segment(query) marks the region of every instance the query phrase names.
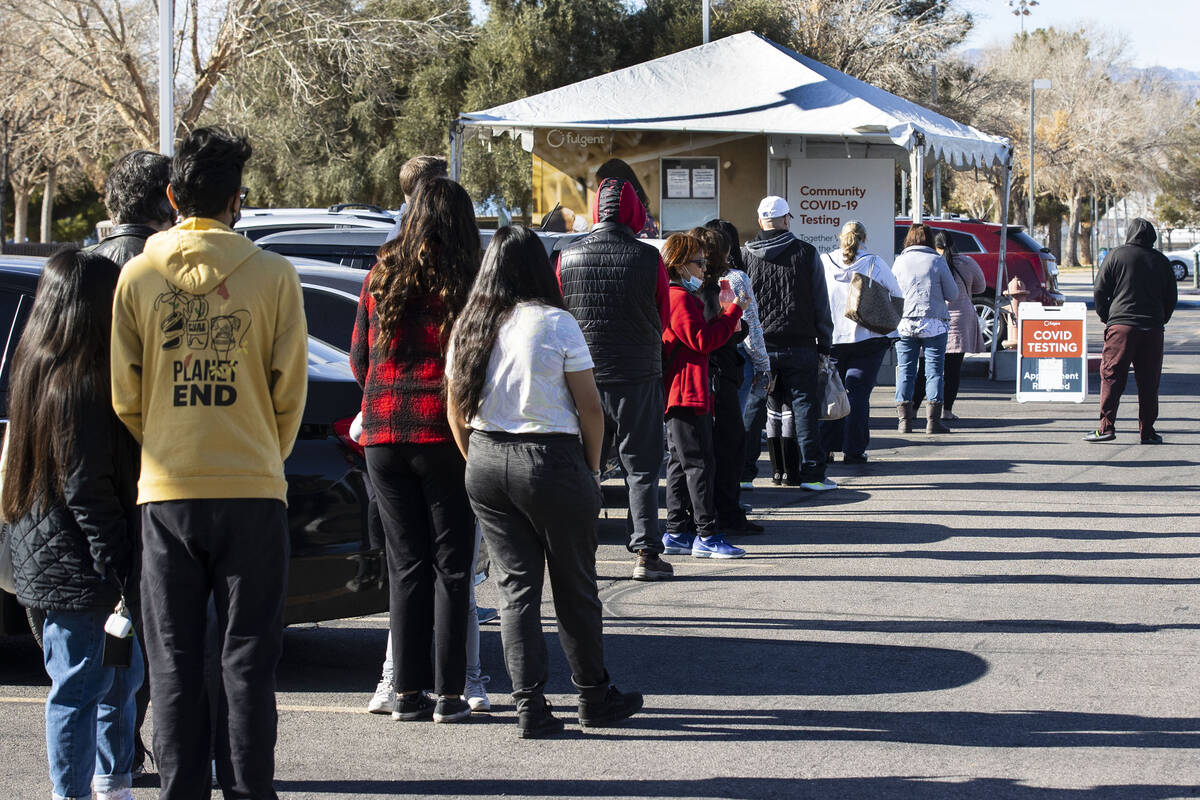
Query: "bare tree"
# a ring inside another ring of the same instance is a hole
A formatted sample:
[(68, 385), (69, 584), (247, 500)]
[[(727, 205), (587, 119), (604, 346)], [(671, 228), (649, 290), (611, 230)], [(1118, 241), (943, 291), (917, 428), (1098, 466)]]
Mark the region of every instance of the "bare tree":
[[(177, 137), (194, 127), (223, 79), (246, 64), (269, 55), (278, 63), (279, 90), (298, 103), (312, 102), (353, 82), (380, 61), (378, 54), (395, 50), (432, 58), (440, 41), (465, 34), (452, 20), (466, 7), (466, 0), (447, 0), (433, 13), (417, 17), (404, 13), (413, 4), (405, 1), (356, 3), (340, 0), (216, 0), (202, 5), (198, 0), (177, 0), (178, 27), (174, 47)], [(47, 81), (74, 89), (83, 95), (81, 129), (94, 135), (80, 145), (92, 157), (113, 149), (112, 142), (152, 149), (157, 148), (158, 128), (156, 21), (158, 4), (145, 0), (0, 0), (0, 15), (26, 29), (39, 41), (26, 68), (27, 80)]]

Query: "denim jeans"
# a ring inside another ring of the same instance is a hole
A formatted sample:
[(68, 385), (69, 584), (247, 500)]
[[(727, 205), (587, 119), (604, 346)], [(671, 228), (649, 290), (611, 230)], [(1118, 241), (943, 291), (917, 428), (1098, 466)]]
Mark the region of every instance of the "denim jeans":
[(913, 402), (915, 379), (917, 368), (917, 359), (922, 348), (924, 352), (926, 383), (926, 398), (931, 403), (942, 403), (944, 396), (944, 363), (947, 340), (947, 333), (931, 337), (900, 337), (895, 344), (897, 358), (895, 403)]
[(820, 422), (822, 442), (825, 452), (842, 452), (847, 455), (862, 456), (868, 448), (870, 439), (870, 398), (875, 385), (884, 354), (888, 348), (876, 340), (862, 342), (833, 345), (833, 356), (836, 361), (836, 366), (847, 392), (850, 404), (850, 413), (844, 419)]
[[(793, 422), (801, 459), (800, 481), (805, 482), (822, 481), (825, 477), (826, 457), (820, 446), (818, 426), (823, 400), (823, 392), (818, 380), (818, 352), (816, 347), (802, 346), (775, 348), (768, 346), (768, 355), (775, 378), (777, 390), (789, 398), (794, 418)], [(752, 391), (744, 411), (747, 419), (755, 420), (761, 415), (765, 423), (767, 399), (764, 391), (761, 398)], [(748, 430), (747, 453), (756, 444), (749, 441), (751, 435)]]
[(46, 703), (46, 733), (48, 760), (54, 798), (90, 798), (93, 787), (98, 791), (114, 791), (131, 786), (136, 713), (135, 695), (143, 680), (144, 670), (139, 641), (134, 637), (129, 668), (103, 667), (104, 625), (109, 611), (62, 612), (47, 611), (43, 632), (45, 670), (53, 682)]

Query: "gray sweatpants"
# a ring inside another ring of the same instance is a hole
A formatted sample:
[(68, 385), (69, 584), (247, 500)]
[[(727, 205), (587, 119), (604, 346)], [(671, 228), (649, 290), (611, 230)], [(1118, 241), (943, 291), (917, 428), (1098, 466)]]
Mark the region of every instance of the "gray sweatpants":
[(498, 587), (502, 599), (501, 630), (503, 649), (516, 703), (541, 698), (548, 678), (548, 661), (541, 621), (542, 588), (548, 566), (560, 640), (576, 686), (582, 689), (603, 685), (606, 681), (602, 641), (602, 609), (595, 576), (596, 527), (601, 495), (587, 465), (579, 438), (571, 435), (517, 435), (474, 431), (471, 435), (466, 470), (466, 489), (498, 575)]

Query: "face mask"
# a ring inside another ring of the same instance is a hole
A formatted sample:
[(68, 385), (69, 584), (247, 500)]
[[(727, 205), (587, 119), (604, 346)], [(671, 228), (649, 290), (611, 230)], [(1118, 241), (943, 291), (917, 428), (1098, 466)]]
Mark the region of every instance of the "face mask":
[(681, 283), (688, 291), (693, 292), (698, 291), (701, 287), (702, 283), (702, 279), (690, 275), (681, 279)]

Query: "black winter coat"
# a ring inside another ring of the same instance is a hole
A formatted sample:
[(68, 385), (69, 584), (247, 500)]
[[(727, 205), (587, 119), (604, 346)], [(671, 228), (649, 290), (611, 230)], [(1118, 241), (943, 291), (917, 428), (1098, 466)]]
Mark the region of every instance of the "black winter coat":
[(110, 235), (106, 237), (98, 244), (91, 248), (92, 253), (108, 258), (119, 266), (122, 266), (134, 257), (142, 253), (147, 239), (157, 231), (149, 226), (125, 224), (116, 226)]
[(18, 602), (27, 607), (59, 611), (112, 610), (120, 595), (118, 580), (127, 588), (126, 600), (135, 602), (140, 546), (140, 531), (137, 504), (138, 446), (106, 402), (93, 403), (77, 430), (70, 470), (64, 479), (63, 498), (49, 508), (36, 509), (11, 525), (14, 580)]
[(1177, 290), (1176, 281), (1168, 259), (1153, 247), (1157, 236), (1152, 224), (1142, 218), (1134, 218), (1129, 228), (1126, 243), (1109, 252), (1101, 266), (1094, 285), (1095, 308), (1100, 319), (1107, 325), (1124, 325), (1147, 329), (1162, 329), (1171, 317), (1177, 302)]
[(566, 307), (579, 323), (593, 360), (595, 380), (599, 383), (640, 382), (662, 378), (662, 323), (658, 295), (661, 266), (658, 252), (653, 246), (637, 240), (627, 226), (614, 221), (597, 224), (590, 235), (563, 249), (559, 256), (559, 277)]
[(833, 327), (824, 270), (819, 264), (815, 248), (787, 231), (768, 230), (762, 232), (743, 247), (741, 254), (756, 297), (766, 347), (816, 346), (822, 353), (829, 353), (832, 343)]

